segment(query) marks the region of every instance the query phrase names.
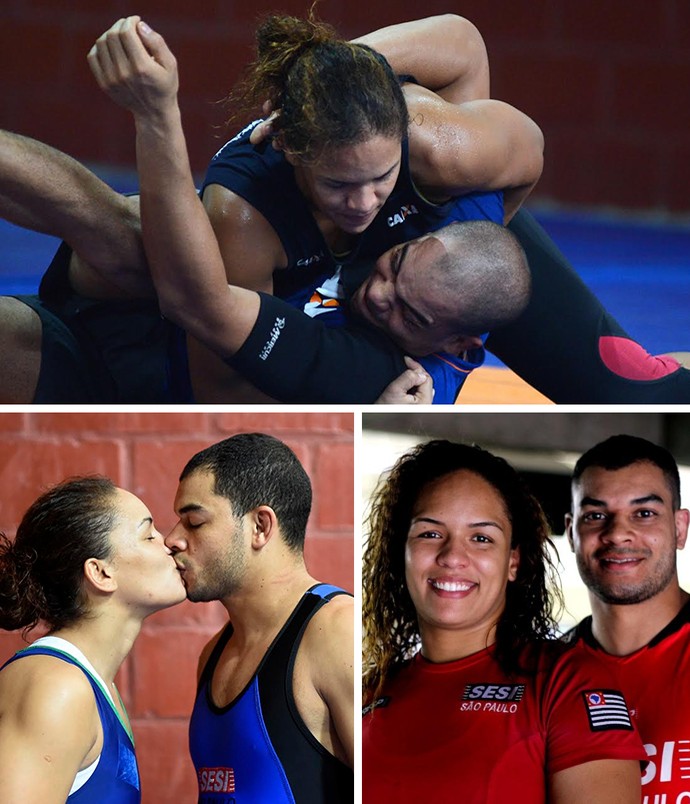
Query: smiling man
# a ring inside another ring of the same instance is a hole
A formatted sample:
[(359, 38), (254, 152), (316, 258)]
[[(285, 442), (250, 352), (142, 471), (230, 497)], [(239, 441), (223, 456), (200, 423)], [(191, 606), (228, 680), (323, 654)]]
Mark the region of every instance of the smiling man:
[(588, 588), (592, 614), (566, 636), (587, 653), (593, 653), (615, 669), (650, 758), (643, 776), (643, 801), (690, 801), (690, 782), (686, 747), (690, 741), (690, 688), (685, 680), (690, 668), (690, 595), (679, 586), (675, 552), (685, 546), (690, 512), (680, 507), (680, 481), (676, 461), (668, 451), (644, 439), (620, 434), (597, 445), (584, 454), (575, 466), (572, 485), (572, 512), (566, 516), (567, 533), (582, 579)]

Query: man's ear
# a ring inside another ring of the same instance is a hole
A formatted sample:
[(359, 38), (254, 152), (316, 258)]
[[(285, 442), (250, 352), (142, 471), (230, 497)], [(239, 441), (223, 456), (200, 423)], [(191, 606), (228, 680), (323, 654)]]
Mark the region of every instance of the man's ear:
[(253, 510), (250, 515), (252, 524), (251, 545), (253, 549), (262, 549), (278, 533), (278, 524), (275, 512), (270, 506), (262, 505)]
[(686, 509), (680, 509), (675, 512), (674, 516), (676, 529), (676, 546), (678, 550), (683, 549), (686, 543), (690, 521), (690, 512)]
[(565, 533), (572, 552), (575, 552), (573, 538), (573, 531), (574, 519), (572, 513), (565, 513)]
[(100, 592), (109, 593), (115, 591), (118, 585), (113, 570), (112, 564), (103, 559), (89, 558), (84, 563), (84, 576), (87, 583), (95, 590)]

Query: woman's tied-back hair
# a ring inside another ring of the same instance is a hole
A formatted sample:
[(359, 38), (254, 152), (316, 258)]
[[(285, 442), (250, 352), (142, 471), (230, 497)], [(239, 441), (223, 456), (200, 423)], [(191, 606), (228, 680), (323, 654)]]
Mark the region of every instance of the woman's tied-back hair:
[(553, 636), (555, 630), (554, 605), (562, 602), (557, 573), (549, 553), (549, 528), (541, 506), (514, 469), (504, 460), (479, 447), (438, 440), (417, 446), (402, 456), (378, 487), (372, 500), (368, 517), (368, 540), (363, 559), (363, 610), (364, 697), (367, 704), (377, 698), (386, 682), (415, 652), (419, 644), (417, 615), (406, 585), (404, 558), (406, 541), (414, 506), (423, 488), (431, 482), (461, 469), (473, 472), (492, 485), (504, 500), (512, 529), (512, 547), (521, 550), (516, 580), (508, 583), (505, 609), (498, 622), (496, 633), (496, 659), (507, 673), (533, 670), (525, 649), (532, 641)]
[(0, 533), (0, 628), (7, 630), (23, 629), (27, 632), (41, 620), (52, 630), (67, 626), (88, 614), (82, 585), (84, 563), (89, 558), (108, 559), (112, 552), (110, 536), (117, 519), (115, 497), (117, 489), (109, 479), (101, 477), (85, 477), (67, 480), (45, 492), (29, 507), (18, 528), (14, 543)]
[(317, 19), (313, 5), (306, 20), (288, 16), (272, 15), (265, 18), (256, 32), (257, 58), (247, 68), (244, 79), (230, 96), (229, 101), (245, 112), (258, 107), (268, 100), (272, 108), (281, 111), (273, 125), (274, 133), (279, 136), (283, 148), (308, 162), (318, 159), (324, 149), (357, 144), (376, 135), (404, 139), (407, 130), (408, 116), (405, 101), (398, 79), (383, 56), (366, 46), (353, 44), (340, 38), (331, 26)]

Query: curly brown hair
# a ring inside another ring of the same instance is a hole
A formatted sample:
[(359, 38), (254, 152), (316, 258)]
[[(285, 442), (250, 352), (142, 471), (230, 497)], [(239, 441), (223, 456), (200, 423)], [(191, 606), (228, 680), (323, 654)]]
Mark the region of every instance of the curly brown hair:
[(508, 674), (533, 671), (527, 647), (534, 641), (553, 637), (556, 627), (555, 614), (563, 603), (558, 576), (548, 548), (551, 544), (547, 520), (539, 503), (510, 464), (482, 448), (443, 440), (435, 440), (417, 446), (401, 457), (373, 495), (368, 518), (368, 540), (363, 559), (363, 617), (364, 695), (366, 704), (377, 698), (387, 680), (405, 664), (419, 645), (419, 632), (416, 612), (405, 581), (404, 548), (414, 505), (421, 491), (428, 483), (459, 470), (469, 470), (489, 482), (503, 498), (512, 526), (512, 548), (520, 548), (520, 560), (516, 579), (508, 584), (505, 607), (496, 628), (496, 660)]
[(256, 35), (257, 57), (247, 68), (244, 76), (227, 100), (237, 108), (229, 122), (234, 122), (240, 112), (246, 112), (268, 101), (272, 109), (281, 110), (273, 125), (273, 131), (279, 137), (282, 147), (306, 162), (317, 160), (325, 149), (361, 143), (375, 135), (404, 138), (407, 130), (408, 118), (406, 103), (397, 77), (384, 57), (367, 46), (354, 44), (340, 38), (331, 26), (317, 19), (314, 3), (306, 19), (280, 15), (268, 15), (259, 25)]

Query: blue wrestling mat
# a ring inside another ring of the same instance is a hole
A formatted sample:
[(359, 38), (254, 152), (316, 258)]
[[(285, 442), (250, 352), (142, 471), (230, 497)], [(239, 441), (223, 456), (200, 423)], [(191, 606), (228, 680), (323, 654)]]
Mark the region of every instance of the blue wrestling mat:
[[(669, 351), (690, 351), (690, 225), (665, 225), (588, 217), (585, 213), (572, 214), (536, 212), (537, 217), (583, 279), (629, 334), (653, 354)], [(40, 278), (56, 249), (58, 240), (29, 232), (0, 220), (0, 294), (5, 295), (36, 292)], [(107, 173), (96, 171), (120, 192), (136, 191), (136, 177), (130, 173)], [(490, 354), (487, 365), (503, 365)]]

